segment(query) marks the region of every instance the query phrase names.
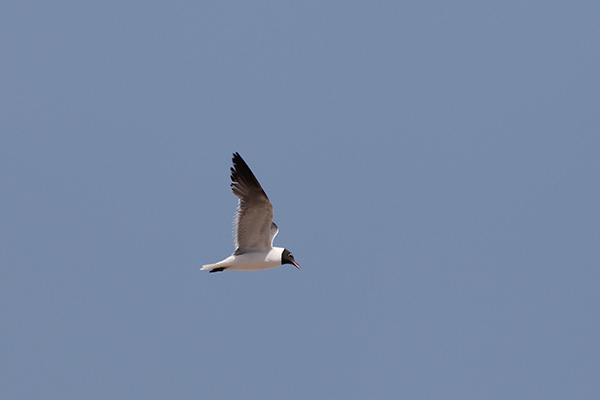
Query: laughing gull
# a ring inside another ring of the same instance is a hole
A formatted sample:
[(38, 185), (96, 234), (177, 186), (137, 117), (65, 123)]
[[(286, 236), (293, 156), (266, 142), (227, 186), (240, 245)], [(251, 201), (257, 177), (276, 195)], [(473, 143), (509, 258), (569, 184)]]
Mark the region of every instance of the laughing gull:
[(273, 247), (273, 241), (279, 230), (276, 224), (272, 222), (273, 216), (273, 208), (266, 194), (258, 181), (242, 157), (237, 152), (233, 154), (233, 168), (231, 168), (231, 190), (238, 198), (238, 208), (235, 220), (235, 228), (234, 241), (236, 249), (232, 255), (225, 259), (214, 264), (203, 265), (202, 270), (210, 270), (209, 273), (231, 270), (248, 271), (274, 268), (284, 264), (291, 264), (300, 269), (300, 267), (289, 250), (279, 247)]

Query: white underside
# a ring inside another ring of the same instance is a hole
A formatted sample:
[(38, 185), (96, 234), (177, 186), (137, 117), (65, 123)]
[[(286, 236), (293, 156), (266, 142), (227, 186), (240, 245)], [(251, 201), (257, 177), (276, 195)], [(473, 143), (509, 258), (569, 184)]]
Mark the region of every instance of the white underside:
[(275, 247), (265, 252), (246, 253), (239, 255), (232, 255), (218, 263), (205, 265), (200, 270), (205, 270), (224, 267), (228, 270), (244, 271), (248, 271), (268, 269), (277, 267), (281, 265), (281, 259), (284, 248)]

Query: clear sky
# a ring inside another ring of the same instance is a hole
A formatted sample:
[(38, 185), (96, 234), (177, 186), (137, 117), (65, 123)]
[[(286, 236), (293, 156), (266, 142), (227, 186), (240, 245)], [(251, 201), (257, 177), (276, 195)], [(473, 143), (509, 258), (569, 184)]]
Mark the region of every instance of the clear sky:
[[(0, 399), (600, 399), (600, 47), (599, 2), (590, 1), (373, 1), (89, 2), (3, 1), (1, 6), (0, 203)], [(275, 244), (292, 250), (302, 270), (289, 265), (268, 271), (207, 274), (200, 265), (221, 260), (233, 252), (231, 229), (237, 199), (229, 191), (229, 169), (232, 151), (240, 151), (271, 198), (280, 230)]]

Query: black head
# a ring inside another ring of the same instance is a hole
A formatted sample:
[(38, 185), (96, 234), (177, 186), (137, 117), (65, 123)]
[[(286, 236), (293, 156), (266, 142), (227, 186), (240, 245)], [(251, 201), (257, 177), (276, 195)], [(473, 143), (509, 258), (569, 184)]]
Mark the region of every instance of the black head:
[(291, 264), (295, 266), (296, 268), (300, 269), (300, 267), (296, 261), (295, 260), (292, 253), (288, 250), (284, 248), (283, 254), (282, 252), (281, 264)]

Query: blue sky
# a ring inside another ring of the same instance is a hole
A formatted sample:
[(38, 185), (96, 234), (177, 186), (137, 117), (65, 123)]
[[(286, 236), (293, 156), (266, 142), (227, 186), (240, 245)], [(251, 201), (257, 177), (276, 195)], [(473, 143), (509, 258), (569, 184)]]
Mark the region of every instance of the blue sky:
[[(1, 85), (0, 310), (1, 314), (0, 397), (8, 399), (165, 399), (449, 398), (472, 399), (596, 399), (600, 394), (599, 250), (600, 228), (600, 99), (599, 6), (594, 2), (352, 2), (8, 2), (1, 5)], [(280, 232), (275, 243), (293, 251), (303, 270), (287, 266), (262, 272), (210, 274), (198, 271), (202, 264), (215, 262), (232, 253), (231, 224), (237, 200), (229, 191), (229, 168), (233, 151), (241, 152), (271, 198)]]

